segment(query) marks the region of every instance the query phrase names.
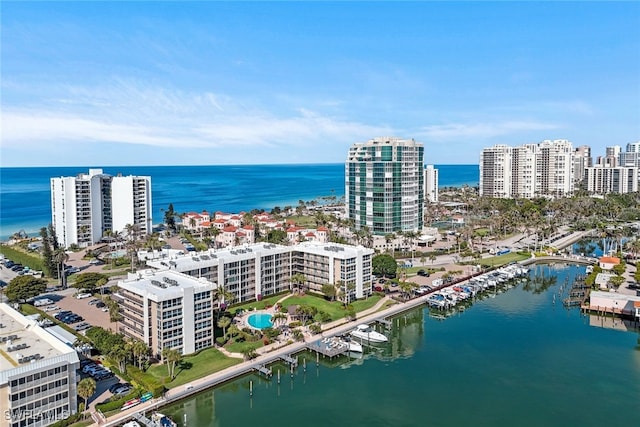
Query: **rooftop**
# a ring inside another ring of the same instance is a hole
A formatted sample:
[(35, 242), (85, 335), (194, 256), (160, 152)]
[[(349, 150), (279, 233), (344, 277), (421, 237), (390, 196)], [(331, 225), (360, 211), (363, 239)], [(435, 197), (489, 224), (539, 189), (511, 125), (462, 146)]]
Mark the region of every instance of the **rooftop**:
[(135, 273), (129, 273), (127, 278), (118, 282), (118, 287), (142, 295), (147, 294), (151, 300), (158, 301), (174, 298), (181, 297), (187, 288), (200, 288), (194, 290), (197, 292), (216, 289), (217, 284), (204, 278), (197, 278), (166, 268), (159, 270), (154, 270), (150, 269)]
[(27, 318), (7, 304), (0, 302), (0, 372), (6, 371), (35, 363), (42, 360), (68, 354), (75, 354), (75, 350), (63, 343), (37, 324), (35, 320)]

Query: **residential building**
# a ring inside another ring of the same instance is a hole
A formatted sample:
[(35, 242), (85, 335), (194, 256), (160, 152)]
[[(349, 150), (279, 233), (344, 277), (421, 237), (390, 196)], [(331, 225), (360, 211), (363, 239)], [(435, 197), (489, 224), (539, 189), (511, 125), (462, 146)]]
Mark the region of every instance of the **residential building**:
[(621, 150), (621, 146), (608, 146), (605, 148), (605, 152), (604, 165), (610, 167), (615, 167), (619, 165), (619, 161)]
[(578, 147), (574, 151), (574, 182), (576, 186), (581, 186), (584, 181), (586, 177), (586, 168), (592, 167), (591, 149), (588, 145), (583, 145)]
[(574, 152), (571, 142), (564, 140), (546, 140), (536, 144), (527, 144), (517, 147), (513, 147), (501, 144), (488, 148), (483, 149), (480, 156), (480, 196), (507, 198), (515, 197), (530, 198), (542, 196), (560, 196), (571, 195), (574, 190)]
[(315, 229), (311, 229), (300, 227), (294, 225), (289, 227), (286, 231), (288, 240), (293, 243), (300, 243), (304, 241), (313, 241), (323, 243), (328, 243), (328, 235), (329, 231), (328, 228), (322, 226)]
[(423, 224), (424, 181), (423, 164), (424, 146), (413, 139), (403, 139), (388, 137), (382, 137), (370, 140), (364, 143), (355, 143), (350, 149), (345, 166), (345, 193), (347, 217), (353, 221), (356, 230), (368, 229), (374, 234), (381, 235), (397, 232), (420, 232)]
[(202, 277), (197, 278), (171, 270), (165, 265), (159, 270), (148, 269), (137, 273), (129, 273), (127, 278), (118, 282), (118, 291), (112, 297), (118, 302), (122, 319), (118, 324), (118, 331), (128, 337), (140, 339), (151, 348), (154, 355), (161, 356), (163, 348), (170, 348), (178, 350), (183, 354), (189, 354), (214, 345), (214, 311), (217, 307), (217, 299), (218, 285)]
[(324, 244), (317, 242), (308, 241), (292, 246), (287, 246), (272, 244), (254, 244), (241, 247), (207, 251), (194, 254), (164, 256), (160, 253), (158, 259), (147, 261), (148, 266), (156, 268), (167, 268), (192, 276), (218, 283), (227, 292), (233, 294), (233, 303), (249, 301), (290, 290), (292, 286), (291, 277), (298, 273), (304, 275), (306, 280), (303, 286), (316, 292), (321, 292), (322, 285), (329, 284), (337, 285), (340, 283), (348, 285), (353, 298), (361, 298), (371, 294), (373, 277), (371, 264), (374, 250), (358, 246), (354, 246), (331, 243)]
[(8, 305), (0, 302), (0, 344), (2, 351), (0, 358), (0, 406), (3, 410), (1, 425), (12, 427), (32, 426), (36, 427), (47, 426), (77, 413), (77, 382), (79, 378), (76, 371), (79, 367), (79, 358), (74, 348), (68, 346), (39, 326), (35, 320), (29, 319)]
[(52, 221), (58, 242), (65, 248), (75, 244), (81, 247), (88, 247), (101, 239), (107, 231), (124, 233), (128, 224), (134, 225), (140, 235), (150, 234), (152, 226), (151, 178), (147, 176), (113, 176), (103, 173), (103, 169), (90, 169), (88, 174), (80, 174), (74, 177), (61, 177), (51, 178), (51, 193)]
[(625, 152), (620, 153), (619, 161), (619, 165), (623, 167), (631, 167), (640, 168), (640, 141), (633, 143), (628, 143)]
[(636, 167), (609, 167), (602, 165), (597, 165), (593, 167), (586, 168), (586, 190), (591, 193), (598, 194), (618, 193), (621, 194), (632, 192), (637, 192), (639, 188), (640, 168)]
[(438, 169), (434, 168), (434, 165), (427, 165), (424, 170), (424, 186), (425, 192), (424, 199), (431, 203), (438, 203)]

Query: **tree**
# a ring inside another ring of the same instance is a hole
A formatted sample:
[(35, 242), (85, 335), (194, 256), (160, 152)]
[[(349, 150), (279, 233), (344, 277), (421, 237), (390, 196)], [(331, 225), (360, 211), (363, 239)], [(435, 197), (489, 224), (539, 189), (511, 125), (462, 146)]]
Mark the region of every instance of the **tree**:
[(350, 304), (348, 305), (347, 305), (345, 313), (345, 319), (351, 321), (356, 319), (356, 312), (354, 307)]
[(169, 348), (170, 347), (165, 347), (162, 351), (162, 356), (163, 360), (167, 363), (169, 377), (172, 381), (175, 377), (175, 368), (177, 364), (181, 361), (182, 357), (181, 353), (178, 350)]
[(42, 254), (44, 265), (45, 274), (46, 274), (50, 277), (57, 278), (57, 271), (54, 259), (53, 258), (53, 252), (50, 241), (50, 237), (46, 227), (42, 227), (40, 230), (40, 235), (42, 239), (43, 245), (42, 250)]
[(10, 281), (6, 288), (5, 293), (9, 301), (24, 302), (44, 292), (47, 286), (47, 282), (42, 279), (27, 275), (18, 276)]
[(164, 221), (168, 229), (175, 233), (176, 231), (176, 224), (175, 220), (176, 214), (174, 207), (172, 203), (170, 203), (167, 208), (164, 212)]
[(223, 329), (223, 336), (226, 340), (226, 329), (231, 323), (231, 319), (228, 317), (224, 316), (218, 320), (217, 325), (218, 327)]
[(81, 273), (76, 276), (76, 281), (72, 286), (77, 289), (84, 289), (89, 292), (93, 292), (95, 290), (99, 283), (107, 283), (108, 279), (108, 276), (98, 273), (92, 273)]
[(373, 257), (372, 262), (373, 272), (375, 275), (389, 277), (395, 277), (397, 269), (397, 263), (395, 259), (391, 256), (387, 254), (380, 254)]
[(69, 257), (64, 248), (59, 248), (54, 251), (53, 258), (57, 267), (58, 277), (60, 280), (60, 286), (65, 287), (66, 283), (66, 274), (64, 270), (65, 263), (68, 261)]
[(624, 277), (620, 276), (613, 276), (609, 278), (609, 283), (617, 290), (624, 281), (625, 280)]
[(138, 368), (142, 370), (142, 363), (144, 359), (148, 354), (149, 348), (146, 343), (139, 339), (132, 339), (130, 342), (130, 346), (132, 353), (138, 364)]
[(86, 416), (86, 411), (88, 408), (88, 399), (95, 393), (96, 389), (96, 381), (91, 378), (84, 378), (78, 383), (77, 390), (78, 395), (83, 398), (85, 402), (85, 406), (82, 418), (84, 419)]
[(120, 372), (126, 373), (126, 360), (129, 354), (125, 346), (120, 344), (113, 347), (108, 353), (107, 356), (117, 364)]
[(306, 278), (304, 275), (300, 273), (296, 273), (291, 276), (290, 279), (291, 284), (297, 289), (299, 289), (301, 285), (305, 284)]
[(330, 301), (334, 301), (336, 294), (336, 289), (334, 285), (330, 284), (324, 284), (322, 287), (322, 292)]

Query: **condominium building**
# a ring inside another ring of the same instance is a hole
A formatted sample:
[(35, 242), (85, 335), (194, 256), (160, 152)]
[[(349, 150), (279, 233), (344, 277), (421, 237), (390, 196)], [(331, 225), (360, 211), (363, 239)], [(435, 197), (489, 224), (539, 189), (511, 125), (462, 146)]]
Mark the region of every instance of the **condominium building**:
[(152, 228), (151, 179), (147, 176), (113, 176), (103, 173), (102, 169), (90, 169), (88, 174), (80, 174), (74, 177), (65, 177), (51, 178), (51, 193), (52, 221), (58, 242), (65, 247), (75, 244), (81, 247), (86, 247), (100, 240), (107, 231), (123, 232), (127, 224), (135, 225), (141, 235), (149, 234)]
[(424, 170), (424, 186), (425, 192), (424, 199), (431, 203), (438, 203), (438, 176), (439, 178), (438, 171), (433, 165), (427, 165)]
[(239, 248), (232, 248), (221, 250), (211, 250), (195, 254), (160, 256), (156, 260), (147, 261), (148, 266), (156, 268), (166, 268), (192, 276), (209, 280), (217, 283), (227, 292), (233, 294), (233, 303), (249, 301), (287, 291), (292, 288), (291, 277), (297, 274), (304, 275), (305, 281), (299, 285), (316, 292), (321, 292), (323, 284), (347, 285), (352, 298), (360, 298), (370, 295), (372, 291), (372, 259), (374, 251), (365, 247), (307, 241), (293, 246), (285, 246), (273, 244), (254, 244)]
[(364, 143), (355, 143), (350, 149), (345, 166), (345, 193), (347, 217), (353, 221), (356, 229), (360, 230), (366, 227), (374, 234), (382, 235), (397, 232), (418, 232), (422, 229), (423, 221), (424, 184), (423, 165), (424, 146), (412, 139), (403, 139), (387, 137), (371, 139)]
[(8, 305), (0, 302), (0, 390), (0, 406), (3, 410), (1, 425), (12, 427), (32, 426), (36, 427), (47, 426), (77, 413), (77, 389), (76, 384), (79, 380), (76, 371), (79, 367), (79, 359), (75, 350), (59, 340), (37, 324), (35, 320), (29, 319)]
[(591, 151), (591, 147), (584, 145), (577, 147), (574, 151), (574, 182), (576, 186), (577, 186), (584, 182), (586, 175), (586, 168), (593, 166), (592, 162)]
[(631, 167), (640, 168), (640, 140), (639, 142), (631, 143), (627, 144), (625, 152), (621, 152), (619, 156), (619, 165), (623, 167)]
[(210, 347), (214, 344), (214, 309), (217, 308), (216, 298), (218, 286), (204, 277), (196, 278), (162, 266), (161, 270), (147, 270), (136, 273), (129, 273), (127, 278), (118, 282), (118, 291), (112, 297), (118, 302), (122, 319), (118, 324), (118, 331), (128, 337), (139, 339), (146, 343), (152, 350), (154, 355), (160, 356), (164, 348), (178, 349), (182, 354), (190, 354), (202, 349)]
[(564, 140), (557, 140), (553, 141), (545, 140), (538, 144), (527, 144), (517, 147), (513, 147), (500, 144), (493, 147), (483, 149), (480, 156), (480, 196), (505, 198), (516, 197), (531, 198), (541, 196), (563, 196), (572, 194), (574, 190), (574, 152), (571, 142)]
[(622, 194), (632, 192), (637, 192), (639, 187), (639, 182), (640, 168), (636, 167), (609, 167), (602, 165), (598, 165), (586, 169), (586, 190), (591, 193), (599, 194), (616, 193)]

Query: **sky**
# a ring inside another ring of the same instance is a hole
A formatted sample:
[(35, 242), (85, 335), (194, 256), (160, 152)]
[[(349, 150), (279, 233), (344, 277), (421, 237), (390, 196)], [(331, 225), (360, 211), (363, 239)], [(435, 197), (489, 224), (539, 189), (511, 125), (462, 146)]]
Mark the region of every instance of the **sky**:
[(20, 2), (0, 2), (1, 113), (0, 166), (77, 166), (344, 163), (350, 146), (380, 136), (410, 137), (425, 145), (425, 162), (439, 164), (478, 164), (481, 149), (497, 144), (518, 145), (550, 139), (568, 139), (575, 145), (590, 145), (594, 156), (604, 155), (605, 147), (640, 141), (640, 2), (204, 2)]

